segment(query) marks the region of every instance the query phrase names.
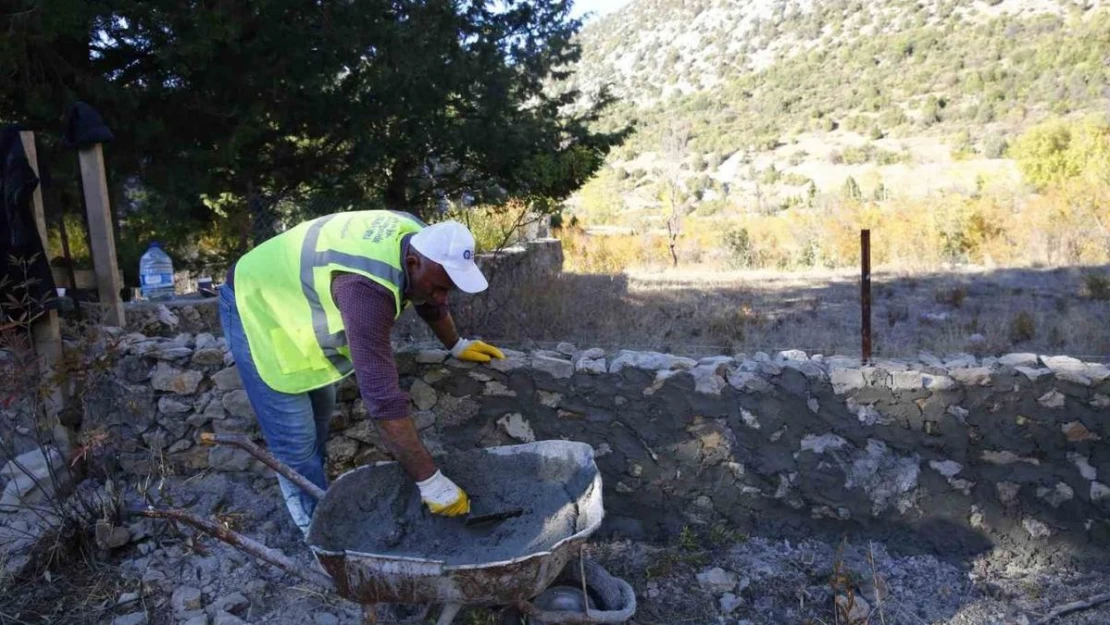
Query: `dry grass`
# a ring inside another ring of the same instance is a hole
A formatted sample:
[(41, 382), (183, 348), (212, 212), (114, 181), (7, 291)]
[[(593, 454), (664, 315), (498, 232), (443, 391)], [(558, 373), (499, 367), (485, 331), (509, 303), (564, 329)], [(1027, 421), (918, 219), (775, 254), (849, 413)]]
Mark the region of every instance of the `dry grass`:
[(1015, 345), (1027, 342), (1033, 340), (1036, 336), (1036, 321), (1033, 315), (1027, 311), (1022, 310), (1017, 312), (1013, 317), (1011, 321), (1010, 339)]
[(856, 608), (863, 604), (857, 599), (856, 590), (860, 585), (861, 580), (858, 574), (847, 567), (843, 558), (843, 550), (847, 543), (845, 539), (841, 544), (837, 552), (829, 582), (833, 598), (834, 622), (838, 624), (851, 625), (868, 625), (868, 614), (858, 615)]
[[(741, 267), (787, 270), (806, 268), (853, 268), (859, 265), (860, 229), (872, 230), (872, 267), (900, 271), (936, 271), (954, 263), (998, 267), (1053, 267), (1110, 264), (1110, 185), (1089, 183), (1076, 180), (1037, 195), (1003, 189), (980, 195), (946, 194), (920, 198), (899, 198), (877, 202), (834, 198), (767, 214), (739, 205), (709, 217), (685, 216), (678, 248), (680, 265), (704, 265), (718, 268)], [(578, 230), (563, 232), (569, 271), (588, 273), (616, 273), (634, 267), (658, 269), (668, 260), (662, 214), (644, 211), (626, 214), (623, 222), (637, 234), (606, 237), (588, 237)]]
[(1110, 300), (1110, 278), (1105, 273), (1097, 271), (1091, 271), (1084, 274), (1083, 279), (1084, 287), (1086, 296), (1092, 299), (1101, 301)]
[(918, 352), (998, 354), (1014, 350), (1072, 354), (1094, 358), (1110, 356), (1110, 229), (1110, 186), (1074, 181), (1036, 196), (999, 189), (973, 196), (949, 195), (878, 202), (833, 200), (773, 213), (734, 210), (730, 216), (685, 216), (678, 248), (680, 267), (672, 270), (663, 215), (649, 211), (629, 213), (624, 225), (599, 236), (574, 225), (555, 232), (563, 240), (564, 275), (508, 287), (498, 301), (459, 307), (456, 319), (462, 331), (499, 340), (508, 347), (570, 341), (583, 346), (656, 350), (695, 355), (797, 349), (826, 354), (858, 354), (860, 349), (859, 262), (860, 228), (872, 229), (873, 346), (877, 356), (916, 356)]
[[(55, 567), (38, 578), (7, 588), (0, 596), (0, 623), (48, 625), (88, 625), (111, 622), (115, 616), (153, 608), (144, 604), (138, 580), (127, 577), (114, 567), (86, 558), (74, 561), (68, 566)], [(140, 593), (139, 600), (123, 605), (117, 605), (118, 598), (125, 592)]]
[[(569, 273), (518, 288), (484, 319), (458, 317), (462, 330), (498, 340), (507, 347), (525, 347), (569, 341), (583, 347), (599, 346), (611, 349), (649, 349), (697, 356), (802, 349), (812, 353), (856, 355), (860, 348), (859, 276), (853, 270), (815, 270), (803, 272), (749, 271), (720, 272), (693, 268), (655, 272), (633, 271), (619, 275)], [(1082, 269), (927, 272), (923, 273), (879, 271), (872, 276), (874, 354), (884, 357), (915, 357), (921, 350), (943, 355), (963, 351), (987, 356), (1021, 350), (1098, 357), (1110, 355), (1110, 302), (1087, 297)]]
[(937, 291), (934, 298), (937, 303), (946, 305), (955, 308), (960, 308), (967, 296), (967, 290), (963, 285), (950, 288), (942, 288)]
[(593, 236), (576, 227), (562, 230), (566, 277), (519, 289), (524, 299), (506, 306), (513, 321), (474, 330), (510, 341), (573, 341), (585, 344), (706, 354), (798, 348), (821, 353), (859, 353), (859, 229), (871, 228), (874, 344), (877, 355), (904, 356), (919, 352), (996, 354), (1017, 349), (1100, 357), (1110, 355), (1107, 304), (1110, 300), (1110, 236), (1110, 186), (1075, 181), (1032, 197), (1002, 190), (976, 196), (945, 195), (878, 202), (831, 201), (769, 214), (737, 210), (729, 217), (685, 217), (679, 246), (680, 270), (669, 269), (670, 258), (660, 216), (641, 212), (625, 221), (634, 233)]

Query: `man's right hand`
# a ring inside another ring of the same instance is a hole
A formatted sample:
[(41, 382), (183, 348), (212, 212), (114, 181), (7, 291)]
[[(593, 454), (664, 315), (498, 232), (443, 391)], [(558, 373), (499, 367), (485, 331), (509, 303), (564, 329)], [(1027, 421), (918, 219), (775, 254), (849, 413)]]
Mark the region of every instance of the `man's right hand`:
[(470, 509), (469, 499), (466, 493), (452, 481), (437, 470), (434, 475), (426, 480), (416, 483), (420, 491), (422, 500), (433, 514), (452, 517), (469, 513)]

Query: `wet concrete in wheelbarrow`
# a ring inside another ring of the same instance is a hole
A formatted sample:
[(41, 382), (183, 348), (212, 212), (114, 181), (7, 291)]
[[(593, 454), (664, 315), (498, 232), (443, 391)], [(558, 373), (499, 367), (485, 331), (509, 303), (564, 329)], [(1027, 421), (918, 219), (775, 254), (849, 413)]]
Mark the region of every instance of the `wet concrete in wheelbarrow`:
[(465, 516), (451, 518), (432, 515), (423, 504), (415, 484), (397, 464), (368, 467), (350, 473), (333, 483), (316, 512), (310, 543), (323, 549), (431, 559), (451, 565), (479, 564), (503, 561), (547, 550), (585, 527), (585, 520), (580, 518), (577, 498), (585, 492), (594, 473), (570, 459), (544, 457), (536, 454), (496, 455), (478, 451), (449, 454), (437, 462), (443, 472), (471, 496), (471, 516), (518, 510), (523, 512), (514, 518), (468, 527)]

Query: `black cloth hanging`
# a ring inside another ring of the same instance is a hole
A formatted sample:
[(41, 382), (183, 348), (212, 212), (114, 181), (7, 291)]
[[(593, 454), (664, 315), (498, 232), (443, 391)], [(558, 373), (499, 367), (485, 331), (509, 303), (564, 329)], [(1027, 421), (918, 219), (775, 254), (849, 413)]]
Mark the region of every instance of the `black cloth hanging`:
[(23, 148), (18, 126), (10, 125), (0, 129), (0, 323), (30, 319), (55, 306), (56, 288), (45, 251), (45, 245), (38, 233), (32, 209), (32, 196), (40, 181), (31, 166)]
[(114, 135), (104, 122), (100, 114), (92, 106), (78, 100), (67, 112), (63, 137), (63, 143), (66, 147), (79, 149), (98, 143), (109, 143), (114, 139)]

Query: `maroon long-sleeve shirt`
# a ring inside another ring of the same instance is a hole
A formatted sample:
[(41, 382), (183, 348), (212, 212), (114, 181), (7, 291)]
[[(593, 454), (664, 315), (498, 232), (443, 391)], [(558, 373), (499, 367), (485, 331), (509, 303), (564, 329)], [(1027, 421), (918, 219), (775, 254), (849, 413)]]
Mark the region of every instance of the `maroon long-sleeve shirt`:
[[(409, 416), (409, 395), (400, 389), (398, 376), (390, 339), (396, 311), (394, 297), (388, 289), (361, 275), (337, 272), (332, 279), (331, 293), (342, 318), (356, 378), (364, 402), (371, 418), (381, 420), (401, 419)], [(448, 306), (429, 303), (413, 306), (416, 312), (426, 323), (434, 323), (448, 314)], [(234, 289), (234, 264), (227, 274), (227, 284)], [(401, 264), (409, 248), (408, 236), (402, 243)], [(408, 279), (406, 271), (402, 292), (407, 291)]]
[[(409, 415), (409, 395), (400, 389), (390, 338), (395, 312), (394, 296), (382, 286), (363, 276), (351, 274), (343, 274), (333, 277), (332, 294), (343, 320), (355, 374), (361, 395), (371, 418), (382, 420), (405, 418)], [(449, 312), (446, 305), (425, 304), (413, 306), (417, 313), (425, 322), (432, 323), (441, 319)]]

